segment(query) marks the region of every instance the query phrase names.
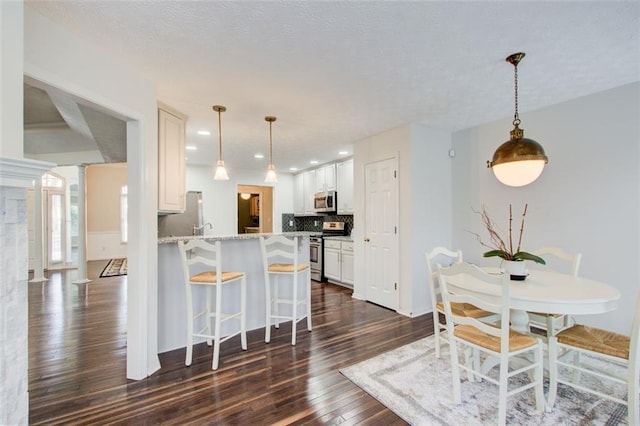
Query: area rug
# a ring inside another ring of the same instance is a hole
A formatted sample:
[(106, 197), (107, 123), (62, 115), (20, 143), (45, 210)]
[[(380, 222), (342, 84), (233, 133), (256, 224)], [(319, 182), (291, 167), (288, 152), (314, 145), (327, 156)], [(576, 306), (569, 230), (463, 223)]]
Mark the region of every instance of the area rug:
[(111, 277), (116, 276), (127, 275), (127, 258), (117, 258), (115, 259), (111, 259), (100, 275), (100, 278), (105, 277)]
[[(443, 346), (439, 360), (434, 354), (434, 340), (431, 336), (346, 368), (339, 370), (342, 374), (411, 425), (483, 425), (497, 424), (498, 412), (498, 387), (488, 382), (469, 382), (464, 379), (461, 385), (463, 404), (455, 405), (452, 398), (452, 383), (448, 345)], [(559, 384), (557, 401), (552, 412), (546, 413), (536, 412), (533, 390), (529, 390), (508, 398), (507, 424), (518, 425), (610, 425), (627, 424), (626, 407)], [(609, 385), (606, 389), (609, 394), (624, 395), (625, 391)], [(544, 383), (546, 396), (548, 383)], [(620, 368), (615, 366), (606, 367), (611, 369)], [(598, 363), (593, 359), (588, 361)]]

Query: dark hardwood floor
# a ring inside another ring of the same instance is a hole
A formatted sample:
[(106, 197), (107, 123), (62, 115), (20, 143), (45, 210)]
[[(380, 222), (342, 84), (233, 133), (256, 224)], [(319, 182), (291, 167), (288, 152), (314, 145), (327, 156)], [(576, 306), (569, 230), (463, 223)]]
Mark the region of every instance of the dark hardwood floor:
[(48, 281), (42, 284), (29, 283), (29, 387), (31, 424), (253, 424), (405, 424), (402, 420), (340, 374), (339, 369), (432, 334), (433, 324), (430, 314), (410, 319), (376, 305), (352, 299), (350, 290), (330, 284), (312, 283), (313, 331), (309, 333), (303, 325), (299, 327), (296, 346), (290, 346), (290, 324), (282, 324), (279, 330), (273, 329), (271, 342), (265, 345), (263, 329), (248, 333), (248, 351), (241, 351), (238, 337), (222, 344), (220, 367), (215, 373), (211, 368), (212, 350), (204, 344), (195, 346), (193, 364), (189, 367), (184, 366), (185, 349), (160, 354), (161, 370), (143, 381), (126, 380), (126, 277), (98, 278), (105, 262), (90, 262), (87, 275), (95, 280), (86, 287), (72, 285), (69, 272), (50, 272)]

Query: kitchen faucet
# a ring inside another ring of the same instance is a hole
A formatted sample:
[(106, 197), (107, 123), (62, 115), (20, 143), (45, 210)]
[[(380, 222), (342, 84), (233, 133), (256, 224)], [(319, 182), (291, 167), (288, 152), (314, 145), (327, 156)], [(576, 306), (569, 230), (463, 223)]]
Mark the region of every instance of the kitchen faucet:
[[(192, 234), (193, 236), (198, 235), (204, 235), (204, 230), (208, 225), (210, 230), (214, 229), (213, 228), (211, 223), (208, 222), (200, 226), (193, 225), (192, 232)], [(201, 232), (201, 233), (199, 232), (200, 230)]]

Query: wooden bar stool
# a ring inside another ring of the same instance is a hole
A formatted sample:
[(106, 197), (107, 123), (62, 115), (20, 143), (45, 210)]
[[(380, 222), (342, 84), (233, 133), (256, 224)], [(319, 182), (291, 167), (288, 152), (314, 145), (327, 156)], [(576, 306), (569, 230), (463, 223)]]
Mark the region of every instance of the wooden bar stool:
[[(279, 323), (281, 319), (292, 321), (292, 345), (296, 345), (296, 330), (297, 322), (306, 317), (308, 330), (312, 332), (311, 309), (311, 273), (309, 264), (299, 263), (298, 250), (298, 236), (290, 239), (280, 235), (260, 238), (264, 270), (266, 309), (265, 336), (265, 342), (269, 344), (270, 340), (271, 323), (275, 320), (275, 327), (279, 329)], [(284, 290), (280, 288), (282, 284), (289, 285), (292, 295), (290, 299), (281, 297), (280, 292)], [(280, 304), (291, 305), (291, 315), (280, 314)], [(301, 281), (305, 290), (304, 294), (300, 297), (299, 285)], [(306, 310), (298, 314), (298, 307), (302, 304), (306, 305)], [(283, 283), (282, 278), (291, 276), (291, 279)]]
[[(179, 241), (178, 244), (183, 268), (186, 293), (187, 313), (187, 345), (185, 365), (190, 366), (192, 362), (193, 337), (206, 338), (207, 343), (210, 347), (213, 339), (213, 354), (212, 369), (217, 370), (219, 363), (220, 344), (238, 334), (241, 334), (241, 345), (243, 350), (247, 350), (246, 327), (246, 277), (244, 272), (228, 272), (222, 270), (221, 242), (217, 241), (212, 244), (200, 239), (194, 239), (187, 242)], [(240, 310), (232, 313), (222, 312), (234, 301), (228, 300), (223, 301), (223, 287), (233, 283), (240, 284)], [(206, 300), (202, 309), (194, 314), (194, 303), (192, 291), (192, 286), (203, 286), (206, 290)], [(221, 332), (222, 322), (231, 319), (238, 319), (240, 323), (239, 331), (222, 337)], [(215, 288), (215, 308), (212, 309), (213, 292)], [(197, 319), (200, 329), (194, 331), (194, 323)], [(212, 334), (211, 330), (211, 318), (215, 320)]]

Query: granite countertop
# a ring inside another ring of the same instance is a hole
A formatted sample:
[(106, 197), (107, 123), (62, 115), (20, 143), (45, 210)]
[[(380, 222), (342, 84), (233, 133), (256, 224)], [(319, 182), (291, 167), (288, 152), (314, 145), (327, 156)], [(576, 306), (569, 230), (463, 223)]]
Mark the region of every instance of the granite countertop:
[(176, 243), (179, 241), (188, 241), (194, 239), (202, 239), (208, 241), (246, 240), (256, 239), (262, 236), (281, 235), (288, 237), (301, 236), (299, 237), (319, 236), (323, 234), (320, 232), (297, 231), (293, 232), (284, 232), (276, 234), (272, 233), (257, 233), (241, 234), (221, 236), (210, 235), (188, 236), (182, 236), (164, 237), (158, 239), (158, 244), (169, 244)]
[(350, 236), (326, 236), (322, 238), (325, 240), (329, 240), (342, 241), (353, 242), (353, 238)]

